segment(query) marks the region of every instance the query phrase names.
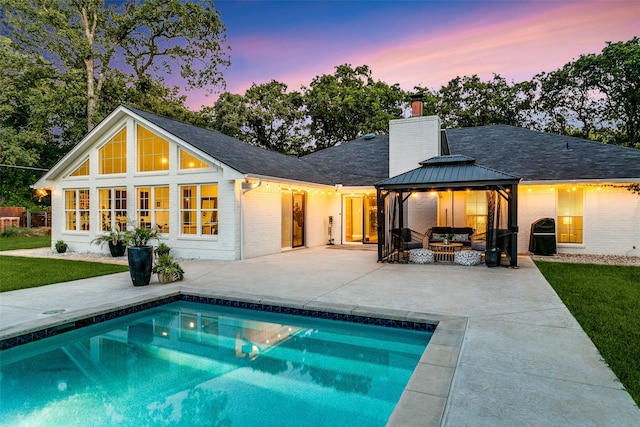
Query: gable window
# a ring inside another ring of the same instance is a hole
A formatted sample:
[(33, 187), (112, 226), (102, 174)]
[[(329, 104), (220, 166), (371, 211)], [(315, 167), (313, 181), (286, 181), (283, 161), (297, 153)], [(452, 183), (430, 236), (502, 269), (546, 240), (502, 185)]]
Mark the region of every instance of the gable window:
[(203, 161), (190, 154), (184, 150), (180, 149), (179, 154), (180, 152), (180, 169), (184, 170), (204, 168), (209, 168), (210, 165)]
[(142, 187), (137, 189), (137, 216), (139, 226), (149, 228), (156, 225), (162, 233), (169, 233), (169, 186), (160, 186), (158, 187)]
[(69, 231), (85, 231), (89, 230), (90, 220), (90, 197), (88, 189), (72, 189), (70, 190), (65, 190), (65, 229)]
[(558, 243), (583, 243), (583, 190), (574, 187), (563, 188), (558, 191), (557, 218), (557, 235)]
[(180, 186), (181, 203), (180, 201), (180, 216), (181, 234), (186, 235), (218, 235), (218, 184), (207, 184), (205, 185), (186, 185)]
[(169, 169), (169, 142), (141, 126), (137, 125), (137, 154), (138, 172), (160, 171)]
[(70, 174), (70, 176), (88, 176), (89, 174), (89, 159), (86, 160), (86, 161), (82, 163), (79, 167)]
[(106, 144), (99, 149), (99, 174), (117, 174), (126, 172), (126, 126)]
[(127, 230), (127, 188), (105, 188), (103, 189), (99, 189), (99, 207), (100, 227), (101, 231), (107, 231), (114, 229)]

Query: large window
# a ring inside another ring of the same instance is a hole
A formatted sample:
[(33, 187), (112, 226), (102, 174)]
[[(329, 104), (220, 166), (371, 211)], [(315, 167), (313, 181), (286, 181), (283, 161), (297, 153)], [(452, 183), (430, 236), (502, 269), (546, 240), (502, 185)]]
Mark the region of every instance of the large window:
[(126, 172), (126, 126), (106, 144), (99, 149), (99, 174), (117, 174)]
[(127, 192), (126, 188), (108, 188), (106, 189), (99, 189), (99, 207), (100, 227), (101, 231), (107, 231), (114, 229), (126, 230), (127, 226)]
[(139, 226), (146, 227), (151, 227), (156, 225), (162, 233), (168, 233), (170, 229), (169, 226), (169, 186), (162, 186), (160, 187), (145, 187), (137, 188), (137, 216)]
[(137, 125), (137, 152), (138, 172), (160, 171), (169, 169), (169, 142), (141, 126)]
[(478, 236), (487, 232), (487, 197), (485, 191), (471, 191), (466, 194), (466, 203), (465, 207), (466, 221), (466, 226), (474, 229), (474, 236)]
[(557, 222), (558, 243), (583, 243), (583, 189), (572, 187), (558, 189)]
[(205, 185), (188, 185), (180, 186), (181, 205), (180, 214), (181, 233), (185, 235), (218, 235), (218, 188), (217, 184), (207, 184)]
[(88, 189), (74, 189), (72, 190), (65, 190), (65, 229), (71, 231), (85, 231), (89, 230), (90, 222), (90, 195)]

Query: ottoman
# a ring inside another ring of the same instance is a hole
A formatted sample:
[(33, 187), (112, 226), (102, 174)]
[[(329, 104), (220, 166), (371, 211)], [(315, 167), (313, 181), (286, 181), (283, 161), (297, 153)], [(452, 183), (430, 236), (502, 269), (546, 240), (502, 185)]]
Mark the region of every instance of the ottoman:
[(418, 264), (426, 264), (434, 262), (434, 252), (428, 249), (420, 248), (422, 249), (413, 249), (409, 251), (409, 261)]
[(481, 264), (481, 252), (473, 250), (467, 250), (455, 252), (454, 257), (454, 263), (457, 264), (467, 266), (473, 266)]

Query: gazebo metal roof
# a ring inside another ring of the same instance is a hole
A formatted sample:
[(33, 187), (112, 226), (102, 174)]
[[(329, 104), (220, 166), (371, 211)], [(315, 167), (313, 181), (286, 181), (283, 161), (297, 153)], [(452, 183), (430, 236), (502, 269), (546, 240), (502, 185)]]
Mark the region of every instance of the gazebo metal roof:
[(425, 190), (448, 188), (446, 189), (461, 188), (487, 189), (492, 187), (516, 184), (520, 181), (519, 177), (476, 164), (475, 159), (461, 155), (437, 156), (421, 162), (421, 167), (375, 183), (376, 188), (389, 190), (398, 189), (416, 190), (420, 189)]

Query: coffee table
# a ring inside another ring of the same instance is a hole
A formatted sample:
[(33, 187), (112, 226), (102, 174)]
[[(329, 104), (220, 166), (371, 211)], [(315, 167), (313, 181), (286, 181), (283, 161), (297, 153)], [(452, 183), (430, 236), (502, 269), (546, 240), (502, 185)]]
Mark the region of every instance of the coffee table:
[(454, 263), (454, 255), (457, 248), (460, 248), (464, 245), (461, 243), (447, 243), (449, 244), (441, 243), (429, 243), (429, 249), (434, 252), (434, 257), (436, 262), (445, 262)]

